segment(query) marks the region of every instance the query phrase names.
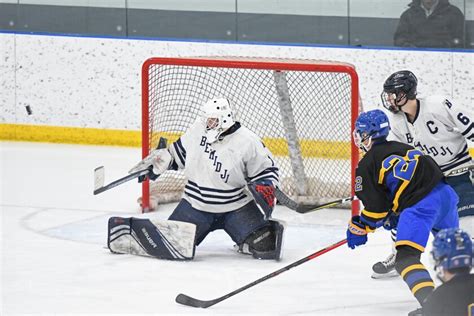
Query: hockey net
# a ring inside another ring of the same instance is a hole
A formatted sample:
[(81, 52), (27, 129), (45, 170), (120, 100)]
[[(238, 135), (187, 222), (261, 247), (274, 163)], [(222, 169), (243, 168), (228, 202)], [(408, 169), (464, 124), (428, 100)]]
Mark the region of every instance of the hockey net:
[[(274, 156), (280, 169), (280, 189), (295, 200), (306, 203), (323, 203), (353, 195), (354, 172), (358, 159), (358, 150), (351, 141), (351, 132), (358, 114), (359, 97), (358, 78), (354, 66), (344, 63), (310, 60), (218, 57), (197, 58), (151, 58), (144, 63), (142, 69), (142, 156), (147, 156), (151, 150), (157, 146), (160, 137), (168, 138), (168, 145), (179, 137), (201, 115), (200, 108), (204, 102), (213, 97), (225, 97), (230, 99), (238, 121), (261, 137)], [(139, 200), (144, 212), (154, 209), (158, 204), (177, 201), (181, 198), (186, 180), (182, 171), (167, 171), (154, 182), (144, 182), (142, 196)], [(358, 212), (357, 205), (352, 203), (353, 212)]]

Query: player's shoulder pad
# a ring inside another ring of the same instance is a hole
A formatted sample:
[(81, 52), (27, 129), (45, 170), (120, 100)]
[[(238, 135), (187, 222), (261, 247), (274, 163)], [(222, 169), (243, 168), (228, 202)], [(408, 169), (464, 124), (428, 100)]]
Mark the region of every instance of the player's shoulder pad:
[(399, 122), (403, 122), (407, 119), (404, 118), (406, 117), (404, 113), (401, 111), (396, 113), (390, 112), (388, 112), (389, 122), (390, 120), (391, 129), (396, 128), (399, 123)]
[(205, 128), (201, 118), (199, 116), (188, 128), (186, 132), (186, 133), (191, 132), (205, 132)]
[(365, 170), (370, 166), (373, 161), (374, 157), (374, 152), (373, 150), (365, 153), (364, 154), (358, 163), (357, 167), (356, 169), (360, 171)]
[(243, 125), (242, 124), (238, 130), (237, 130), (240, 134), (245, 136), (247, 137), (254, 138), (258, 138), (258, 136), (251, 130), (245, 126)]
[(259, 136), (249, 129), (243, 126), (241, 126), (237, 132), (238, 132), (241, 139), (241, 142), (245, 144), (244, 146), (254, 147), (255, 145), (259, 145), (263, 142)]
[(450, 109), (452, 105), (451, 101), (444, 96), (440, 95), (431, 95), (421, 99), (419, 100), (423, 103), (426, 111), (432, 113), (440, 113), (440, 111), (445, 111)]

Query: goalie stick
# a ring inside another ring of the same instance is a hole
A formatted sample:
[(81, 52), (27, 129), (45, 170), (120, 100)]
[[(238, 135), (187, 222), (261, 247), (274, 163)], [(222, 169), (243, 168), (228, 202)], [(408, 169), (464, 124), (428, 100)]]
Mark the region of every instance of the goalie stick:
[[(317, 204), (311, 205), (299, 203), (293, 200), (289, 197), (277, 187), (275, 190), (275, 194), (278, 201), (283, 205), (302, 214), (311, 212), (331, 207), (354, 200), (355, 198), (354, 196), (348, 197), (343, 198), (329, 202), (321, 204)], [(458, 175), (474, 169), (474, 165), (468, 165), (470, 166), (463, 167), (456, 169), (452, 170), (445, 175), (446, 177)]]
[[(105, 178), (105, 169), (103, 165), (94, 169), (94, 189), (93, 194), (96, 195), (106, 191), (126, 182), (127, 182), (136, 178), (144, 178), (153, 174), (153, 166), (150, 165), (147, 169), (140, 170), (112, 182), (104, 186)], [(159, 149), (166, 148), (167, 142), (167, 138), (160, 137), (157, 147)]]
[(124, 177), (114, 181), (109, 184), (104, 186), (105, 170), (104, 166), (99, 166), (94, 171), (94, 189), (93, 193), (96, 195), (103, 192), (113, 188), (119, 185), (139, 177), (146, 176), (151, 172), (153, 167), (151, 165), (149, 168), (132, 173)]
[(180, 294), (176, 297), (175, 301), (180, 304), (192, 307), (201, 308), (207, 308), (214, 305), (235, 295), (264, 281), (274, 277), (292, 268), (302, 264), (315, 258), (338, 247), (347, 243), (347, 238), (324, 248), (320, 250), (288, 265), (263, 277), (256, 280), (225, 295), (215, 299), (209, 300), (200, 300), (189, 296), (184, 294)]
[(321, 204), (315, 204), (311, 205), (299, 203), (293, 200), (278, 188), (275, 188), (275, 195), (278, 201), (283, 205), (299, 213), (307, 213), (318, 210), (331, 207), (347, 202), (351, 201), (355, 198), (353, 196), (344, 198), (329, 202)]

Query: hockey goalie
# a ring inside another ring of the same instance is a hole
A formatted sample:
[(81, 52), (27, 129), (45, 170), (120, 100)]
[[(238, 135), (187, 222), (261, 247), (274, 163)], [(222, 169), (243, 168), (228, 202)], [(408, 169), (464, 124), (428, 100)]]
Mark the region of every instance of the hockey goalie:
[(249, 255), (257, 259), (280, 259), (284, 227), (282, 223), (270, 217), (276, 201), (274, 192), (279, 180), (279, 170), (270, 152), (259, 137), (236, 120), (229, 100), (225, 98), (211, 98), (202, 107), (202, 114), (179, 139), (166, 148), (157, 149), (131, 169), (130, 173), (148, 169), (152, 170), (148, 176), (152, 180), (167, 170), (183, 169), (188, 180), (182, 198), (167, 221), (152, 222), (147, 219), (113, 217), (109, 221), (108, 247), (114, 253), (129, 253), (173, 260), (188, 260), (193, 259), (196, 247), (214, 230), (223, 229), (236, 244), (235, 248), (240, 253)]

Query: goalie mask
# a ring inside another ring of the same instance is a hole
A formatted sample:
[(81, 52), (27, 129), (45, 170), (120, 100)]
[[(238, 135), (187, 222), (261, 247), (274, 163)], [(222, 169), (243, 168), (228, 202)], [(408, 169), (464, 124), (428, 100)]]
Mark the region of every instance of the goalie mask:
[(389, 121), (387, 115), (382, 111), (377, 109), (361, 113), (357, 119), (355, 124), (355, 128), (353, 134), (355, 144), (361, 149), (366, 152), (371, 148), (374, 143), (385, 141), (389, 133), (390, 129)]
[(222, 133), (229, 129), (235, 123), (233, 114), (229, 100), (225, 98), (212, 98), (204, 104), (202, 108), (203, 114), (203, 121), (206, 132), (207, 139), (208, 143), (213, 143), (218, 140)]
[(394, 73), (387, 78), (383, 86), (383, 91), (381, 95), (382, 103), (385, 108), (394, 113), (399, 112), (401, 107), (403, 107), (408, 101), (416, 98), (417, 92), (417, 79), (415, 75), (411, 72), (407, 70), (403, 70)]

